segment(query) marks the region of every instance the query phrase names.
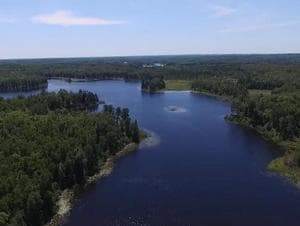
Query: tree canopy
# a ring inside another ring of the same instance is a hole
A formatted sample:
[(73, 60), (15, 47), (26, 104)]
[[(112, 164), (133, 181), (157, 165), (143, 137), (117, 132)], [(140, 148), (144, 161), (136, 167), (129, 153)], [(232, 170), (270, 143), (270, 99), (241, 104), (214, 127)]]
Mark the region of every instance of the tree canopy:
[[(47, 86), (47, 78), (56, 78), (99, 79), (117, 79), (121, 78), (127, 80), (142, 80), (144, 76), (161, 77), (167, 80), (196, 80), (208, 78), (231, 78), (240, 81), (246, 88), (253, 89), (272, 89), (280, 87), (287, 81), (291, 81), (298, 77), (300, 73), (300, 54), (280, 54), (278, 55), (228, 55), (178, 56), (133, 57), (97, 58), (59, 59), (23, 60), (12, 60), (0, 61), (0, 91), (17, 91), (38, 89)], [(150, 68), (143, 65), (152, 65)], [(161, 66), (155, 66), (159, 62)]]
[(128, 109), (115, 108), (106, 105), (103, 112), (97, 113), (89, 113), (99, 104), (98, 97), (94, 94), (89, 92), (69, 93), (62, 90), (57, 93), (43, 93), (39, 95), (27, 98), (21, 98), (10, 100), (0, 100), (0, 173), (0, 225), (22, 225), (39, 226), (45, 224), (56, 212), (56, 202), (61, 190), (84, 185), (87, 177), (95, 174), (101, 165), (110, 156), (121, 150), (124, 146), (132, 142), (139, 143), (139, 130), (137, 122), (131, 119)]

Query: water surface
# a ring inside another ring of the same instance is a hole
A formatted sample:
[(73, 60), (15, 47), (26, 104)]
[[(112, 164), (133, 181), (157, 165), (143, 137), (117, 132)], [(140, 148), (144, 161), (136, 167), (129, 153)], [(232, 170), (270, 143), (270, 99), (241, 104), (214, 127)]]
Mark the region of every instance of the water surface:
[[(124, 158), (118, 162), (112, 174), (99, 182), (83, 195), (82, 199), (76, 203), (64, 226), (135, 225), (224, 225), (233, 226), (237, 225), (262, 226), (300, 226), (300, 193), (297, 188), (282, 178), (268, 173), (265, 168), (269, 161), (274, 158), (275, 149), (250, 131), (224, 121), (224, 116), (230, 113), (230, 104), (208, 97), (191, 94), (187, 92), (167, 92), (163, 94), (147, 95), (140, 92), (138, 83), (126, 83), (122, 81), (104, 81), (77, 83), (69, 83), (57, 80), (49, 80), (48, 91), (56, 91), (62, 88), (70, 91), (87, 90), (97, 93), (100, 99), (115, 106), (128, 107), (133, 115), (138, 121), (140, 126), (155, 133), (159, 141), (155, 146), (142, 146), (139, 151)], [(174, 106), (181, 111), (173, 112)]]

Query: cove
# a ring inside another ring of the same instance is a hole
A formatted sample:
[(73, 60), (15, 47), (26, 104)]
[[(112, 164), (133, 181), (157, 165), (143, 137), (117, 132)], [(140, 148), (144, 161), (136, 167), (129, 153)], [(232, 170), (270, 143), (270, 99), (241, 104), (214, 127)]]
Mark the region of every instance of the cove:
[[(300, 191), (285, 179), (267, 172), (265, 166), (277, 155), (275, 148), (264, 141), (251, 131), (237, 126), (225, 121), (224, 116), (230, 113), (230, 104), (213, 98), (184, 92), (167, 92), (153, 95), (143, 94), (139, 89), (141, 83), (126, 83), (122, 81), (101, 81), (68, 83), (60, 80), (49, 80), (48, 91), (57, 91), (62, 88), (70, 91), (87, 90), (97, 93), (100, 99), (115, 106), (128, 107), (131, 113), (138, 121), (141, 127), (153, 132), (157, 138), (156, 145), (142, 145), (138, 151), (123, 158), (116, 165), (111, 175), (101, 180), (94, 186), (90, 188), (74, 206), (66, 220), (65, 226), (131, 225), (252, 225), (298, 226), (300, 222)], [(185, 111), (172, 112), (174, 106)]]

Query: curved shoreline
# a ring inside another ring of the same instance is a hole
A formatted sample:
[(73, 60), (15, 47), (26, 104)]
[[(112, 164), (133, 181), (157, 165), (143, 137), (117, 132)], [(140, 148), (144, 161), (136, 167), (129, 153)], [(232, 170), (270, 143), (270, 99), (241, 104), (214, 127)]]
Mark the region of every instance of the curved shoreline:
[(281, 176), (282, 176), (292, 183), (297, 187), (300, 189), (300, 172), (299, 168), (295, 167), (291, 167), (285, 163), (288, 162), (289, 158), (295, 151), (293, 151), (293, 146), (298, 144), (297, 143), (296, 141), (275, 141), (271, 138), (265, 132), (260, 130), (257, 128), (241, 122), (240, 121), (230, 117), (225, 117), (225, 120), (238, 126), (249, 129), (253, 131), (257, 134), (257, 136), (261, 138), (271, 145), (274, 145), (274, 148), (276, 148), (279, 154), (279, 156), (273, 159), (267, 164), (266, 169), (270, 172), (272, 172)]
[[(272, 172), (280, 176), (282, 176), (292, 183), (300, 189), (300, 168), (290, 166), (285, 163), (289, 162), (289, 158), (295, 153), (294, 147), (298, 143), (295, 141), (280, 141), (282, 142), (275, 141), (271, 138), (265, 133), (257, 128), (251, 126), (246, 123), (242, 123), (238, 121), (231, 118), (230, 115), (228, 115), (223, 118), (229, 122), (244, 128), (250, 129), (254, 131), (257, 135), (257, 136), (261, 138), (270, 144), (274, 146), (280, 154), (280, 156), (275, 158), (270, 161), (266, 167), (266, 171)], [(218, 100), (227, 102), (232, 104), (233, 98), (226, 96), (215, 95), (215, 94), (205, 92), (195, 91), (192, 90), (191, 93), (197, 95), (201, 95), (215, 98)]]
[(115, 163), (121, 158), (132, 152), (138, 151), (139, 144), (131, 143), (126, 145), (123, 149), (107, 159), (96, 174), (88, 178), (86, 184), (77, 191), (76, 186), (71, 189), (66, 189), (62, 191), (59, 198), (57, 202), (58, 209), (56, 214), (52, 217), (51, 221), (45, 224), (45, 226), (59, 226), (65, 223), (65, 219), (69, 214), (74, 204), (87, 189), (90, 186), (96, 183), (101, 179), (111, 174), (113, 170)]

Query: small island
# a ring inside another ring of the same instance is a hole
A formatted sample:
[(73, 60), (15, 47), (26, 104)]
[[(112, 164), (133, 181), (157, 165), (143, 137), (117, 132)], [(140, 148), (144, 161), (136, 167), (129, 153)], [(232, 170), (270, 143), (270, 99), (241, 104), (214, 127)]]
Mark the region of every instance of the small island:
[(143, 92), (153, 93), (163, 89), (165, 88), (165, 83), (163, 77), (164, 76), (143, 76), (142, 79), (141, 84), (141, 88)]

